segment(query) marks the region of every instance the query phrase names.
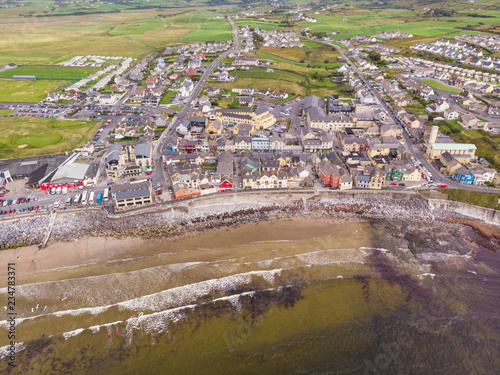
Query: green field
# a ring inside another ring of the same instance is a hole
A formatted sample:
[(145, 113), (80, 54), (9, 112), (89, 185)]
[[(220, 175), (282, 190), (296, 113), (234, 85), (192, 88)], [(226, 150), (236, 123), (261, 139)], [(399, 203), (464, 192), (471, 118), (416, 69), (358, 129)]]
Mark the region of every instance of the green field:
[(10, 78), (15, 75), (35, 75), (39, 79), (47, 79), (70, 80), (78, 80), (99, 70), (99, 68), (83, 67), (67, 67), (51, 66), (47, 67), (33, 66), (22, 66), (2, 72), (0, 72), (0, 78)]
[[(231, 38), (230, 24), (225, 20), (207, 19), (193, 16), (201, 9), (183, 8), (171, 8), (128, 10), (117, 13), (101, 13), (98, 20), (93, 16), (80, 15), (77, 22), (58, 22), (75, 19), (75, 17), (47, 17), (27, 18), (14, 15), (22, 8), (13, 8), (5, 11), (6, 16), (10, 14), (9, 18), (1, 18), (4, 24), (9, 22), (16, 25), (0, 25), (0, 67), (10, 63), (33, 65), (53, 65), (70, 59), (78, 55), (114, 55), (139, 58), (154, 50), (185, 42), (207, 40), (223, 40)], [(218, 7), (219, 11), (225, 7)]]
[(296, 73), (290, 71), (276, 70), (273, 72), (268, 72), (264, 69), (255, 68), (248, 71), (237, 71), (235, 74), (239, 77), (245, 78), (260, 79), (265, 79), (263, 80), (271, 79), (277, 79), (294, 83), (305, 85), (307, 81), (305, 77)]
[(0, 116), (5, 116), (15, 112), (15, 110), (5, 109), (0, 109)]
[(140, 34), (155, 30), (164, 27), (165, 23), (162, 18), (144, 18), (127, 23), (119, 25), (115, 28), (110, 31), (110, 35), (131, 35)]
[(5, 117), (0, 119), (0, 158), (14, 158), (28, 156), (42, 155), (70, 151), (77, 147), (82, 146), (90, 140), (98, 125), (98, 122), (92, 121), (60, 120), (45, 118), (21, 117)]
[(160, 101), (159, 105), (160, 104), (170, 104), (172, 103), (171, 99), (176, 95), (176, 92), (174, 91), (167, 90), (165, 93), (165, 94)]
[(41, 100), (45, 99), (48, 93), (55, 92), (68, 85), (69, 81), (51, 80), (22, 80), (0, 79), (0, 102), (38, 102)]
[[(338, 8), (335, 12), (323, 12), (318, 15), (312, 13), (305, 13), (309, 16), (316, 19), (316, 24), (303, 21), (299, 22), (299, 26), (308, 28), (313, 32), (322, 32), (329, 33), (335, 31), (339, 33), (331, 38), (337, 39), (353, 37), (357, 35), (373, 35), (379, 32), (400, 30), (414, 35), (418, 37), (432, 37), (453, 36), (458, 34), (475, 33), (480, 33), (496, 27), (500, 24), (500, 13), (495, 11), (471, 12), (467, 10), (458, 14), (454, 17), (428, 17), (419, 9), (373, 9)], [(467, 13), (477, 13), (493, 17), (492, 18), (470, 17)], [(462, 30), (464, 26), (474, 27), (475, 30)], [(456, 8), (457, 3), (452, 6)]]
[(458, 88), (443, 84), (434, 80), (430, 79), (422, 79), (421, 81), (426, 84), (438, 90), (456, 93), (460, 93), (463, 91), (459, 88)]
[(449, 196), (447, 197), (451, 200), (461, 202), (494, 209), (500, 209), (500, 193), (485, 193), (468, 190), (456, 189), (444, 189), (441, 191)]

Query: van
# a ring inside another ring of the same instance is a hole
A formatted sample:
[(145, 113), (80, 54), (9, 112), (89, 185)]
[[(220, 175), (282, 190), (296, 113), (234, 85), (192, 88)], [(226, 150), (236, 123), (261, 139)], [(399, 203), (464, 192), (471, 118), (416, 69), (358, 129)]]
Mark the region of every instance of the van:
[(62, 186), (61, 188), (60, 186), (56, 188), (56, 192), (57, 194), (61, 194), (62, 190)]
[(62, 188), (62, 194), (65, 194), (63, 195), (67, 194), (68, 190), (68, 189), (66, 186)]
[(75, 206), (79, 204), (81, 196), (80, 194), (76, 194), (75, 199), (74, 197), (73, 203)]
[(97, 195), (96, 202), (96, 203), (100, 204), (98, 203), (102, 203), (102, 195), (101, 193)]

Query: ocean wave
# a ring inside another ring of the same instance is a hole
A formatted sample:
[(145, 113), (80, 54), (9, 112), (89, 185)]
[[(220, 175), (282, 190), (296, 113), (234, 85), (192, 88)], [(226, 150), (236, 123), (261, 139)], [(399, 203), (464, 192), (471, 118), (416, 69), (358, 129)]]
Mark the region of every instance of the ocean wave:
[(63, 337), (67, 340), (69, 338), (73, 336), (75, 336), (79, 334), (85, 330), (82, 328), (71, 331), (63, 333)]
[[(18, 324), (25, 320), (29, 320), (49, 316), (63, 317), (61, 316), (76, 316), (89, 313), (95, 315), (103, 313), (112, 307), (116, 307), (122, 310), (140, 311), (139, 310), (161, 311), (167, 306), (172, 306), (191, 302), (212, 292), (223, 291), (228, 291), (241, 285), (250, 283), (254, 276), (261, 277), (269, 284), (274, 286), (275, 276), (281, 273), (282, 269), (254, 271), (228, 276), (217, 279), (213, 279), (169, 289), (156, 293), (136, 298), (129, 300), (103, 306), (89, 307), (58, 311), (48, 314), (43, 314), (32, 317), (18, 319)], [(9, 323), (5, 320), (0, 322), (0, 326), (4, 327)]]
[[(7, 346), (0, 347), (0, 359), (2, 359), (10, 355), (9, 351), (11, 346), (9, 345), (5, 345)], [(23, 350), (26, 349), (23, 342), (19, 342), (21, 343), (15, 343), (14, 345), (15, 349), (15, 353), (18, 353)]]
[(67, 332), (61, 334), (66, 340), (74, 336), (78, 335), (86, 330), (96, 333), (100, 332), (102, 328), (106, 328), (105, 332), (112, 332), (115, 326), (119, 324), (126, 323), (125, 330), (122, 330), (123, 334), (127, 339), (130, 344), (133, 329), (141, 330), (145, 333), (160, 333), (167, 329), (169, 324), (178, 322), (178, 321), (187, 319), (186, 310), (193, 310), (199, 306), (220, 301), (228, 301), (236, 311), (240, 311), (241, 306), (239, 302), (240, 298), (244, 296), (252, 295), (256, 292), (250, 291), (228, 296), (221, 297), (201, 304), (193, 304), (185, 305), (161, 311), (148, 314), (143, 314), (132, 317), (124, 321), (117, 321), (91, 326), (87, 328), (80, 328)]

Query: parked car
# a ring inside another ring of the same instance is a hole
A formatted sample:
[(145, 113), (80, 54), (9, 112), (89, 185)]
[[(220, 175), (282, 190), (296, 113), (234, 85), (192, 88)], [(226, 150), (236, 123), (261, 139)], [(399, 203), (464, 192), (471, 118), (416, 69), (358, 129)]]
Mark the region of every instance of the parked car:
[(395, 182), (391, 182), (390, 185), (397, 186), (397, 183)]

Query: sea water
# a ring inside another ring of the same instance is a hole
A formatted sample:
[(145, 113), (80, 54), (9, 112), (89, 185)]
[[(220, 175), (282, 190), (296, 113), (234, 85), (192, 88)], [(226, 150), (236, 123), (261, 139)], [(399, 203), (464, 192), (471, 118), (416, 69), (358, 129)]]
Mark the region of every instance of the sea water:
[[(498, 254), (486, 249), (466, 248), (461, 237), (460, 251), (454, 251), (452, 235), (446, 248), (416, 250), (401, 238), (367, 222), (328, 220), (324, 219), (262, 222), (215, 230), (182, 239), (151, 241), (140, 248), (134, 248), (124, 257), (97, 262), (91, 265), (54, 270), (37, 276), (38, 280), (17, 287), (17, 368), (8, 367), (5, 357), (0, 364), (1, 373), (144, 374), (468, 374), (473, 373), (496, 374), (500, 368), (499, 277), (500, 264)], [(0, 324), (0, 356), (6, 352), (8, 324), (5, 319)], [(440, 236), (445, 229), (433, 229), (433, 236)], [(49, 308), (30, 311), (38, 304)]]

